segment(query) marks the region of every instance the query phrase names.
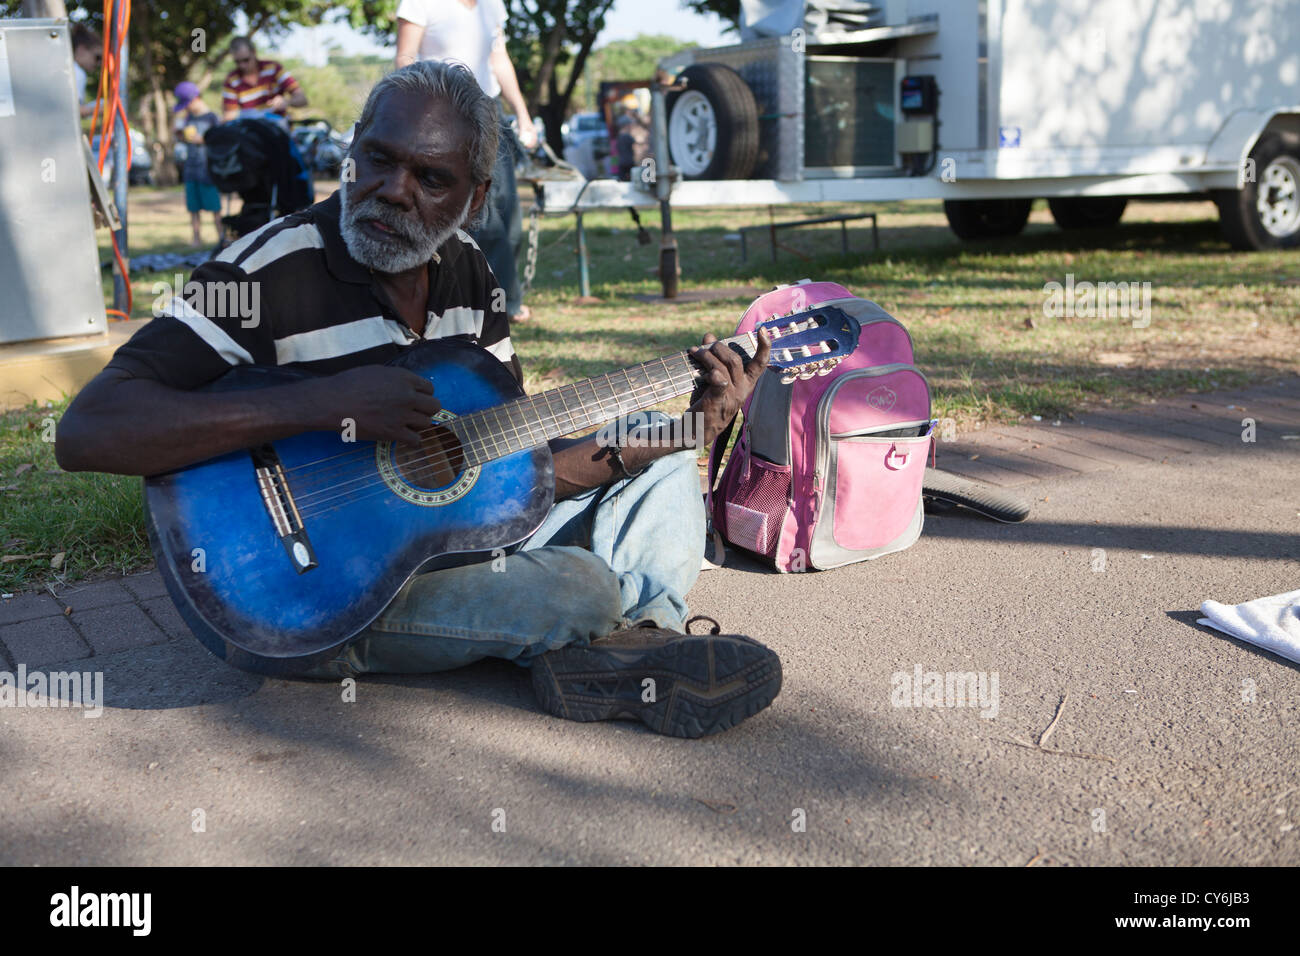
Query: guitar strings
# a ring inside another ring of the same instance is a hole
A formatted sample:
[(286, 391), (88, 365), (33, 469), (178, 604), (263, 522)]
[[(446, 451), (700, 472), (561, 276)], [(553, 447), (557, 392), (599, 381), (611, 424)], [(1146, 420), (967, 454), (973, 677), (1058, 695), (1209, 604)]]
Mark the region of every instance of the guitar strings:
[[(536, 441), (532, 426), (526, 419), (524, 424), (527, 431), (527, 443), (518, 448), (511, 448), (507, 438), (506, 451), (502, 451), (500, 444), (495, 438), (489, 437), (495, 447), (491, 450), (487, 450), (487, 440), (466, 442), (461, 440), (459, 454), (448, 455), (445, 447), (434, 453), (413, 458), (404, 463), (405, 477), (409, 480), (414, 480), (424, 472), (439, 470), (444, 465), (453, 469), (456, 474), (462, 474), (466, 466), (465, 446), (469, 447), (477, 457), (471, 466), (479, 464), (542, 444), (547, 440), (543, 418), (541, 422), (543, 429), (543, 442)], [(372, 472), (368, 472), (350, 480), (327, 487), (311, 491), (301, 495), (301, 507), (307, 515), (317, 515), (323, 510), (331, 510), (337, 506), (328, 503), (346, 497), (351, 502), (370, 495), (357, 495), (356, 492), (363, 492), (368, 488), (374, 488), (376, 493), (382, 492), (387, 486), (383, 479)], [(677, 390), (674, 394), (684, 394), (704, 371), (693, 366), (688, 366), (676, 374), (669, 370), (670, 378), (667, 386)], [(624, 393), (624, 398), (633, 397), (638, 404), (646, 391), (657, 399), (660, 387), (652, 382), (645, 386), (639, 386), (631, 391)], [(316, 499), (327, 491), (338, 491), (350, 484), (362, 482), (361, 486), (321, 500), (313, 500), (307, 505), (307, 499)], [(596, 398), (601, 417), (608, 414), (602, 399), (595, 392), (593, 384), (593, 394)], [(616, 396), (612, 396), (615, 406), (614, 419), (623, 412), (622, 403)], [(570, 411), (567, 415), (569, 422), (565, 427), (574, 430), (575, 416)], [(514, 432), (517, 440), (524, 430), (510, 423), (510, 430)], [(559, 416), (549, 416), (552, 423), (559, 425)], [(447, 427), (452, 423), (440, 423), (433, 428)], [(824, 351), (818, 354), (825, 354), (832, 351), (823, 344)], [(668, 369), (666, 358), (658, 360)], [(684, 374), (688, 381), (684, 384), (679, 380)], [(754, 341), (754, 333), (746, 333), (747, 337)], [(371, 452), (368, 448), (363, 454), (368, 458)], [(605, 377), (608, 384), (612, 385), (608, 373)], [(807, 355), (810, 347), (803, 347)], [(484, 452), (488, 452), (488, 457), (482, 457)], [(463, 420), (454, 418), (453, 422)], [(515, 404), (523, 402), (517, 399)], [(630, 410), (636, 410), (635, 404)], [(574, 388), (576, 393), (577, 387), (575, 383)], [(462, 439), (458, 433), (457, 438)]]
[[(527, 401), (533, 402), (540, 397), (547, 402), (547, 413), (557, 425), (559, 421), (558, 417), (553, 415), (549, 400), (544, 397), (551, 392), (559, 393), (568, 388), (572, 388), (577, 393), (578, 386), (584, 383), (579, 382), (538, 393), (532, 396), (526, 396), (501, 406), (497, 406), (460, 416), (451, 421), (466, 422), (474, 420), (498, 408)], [(359, 454), (364, 457), (369, 452), (360, 452), (348, 451), (307, 462), (285, 469), (286, 474), (302, 470), (326, 462)], [(720, 344), (738, 343), (741, 339), (747, 339), (756, 346), (757, 342), (754, 331), (722, 340)], [(648, 362), (633, 368), (648, 366), (657, 361), (667, 367), (667, 360), (688, 358), (689, 353), (682, 352), (672, 356), (662, 358)], [(800, 323), (790, 323), (790, 332), (799, 331)], [(687, 371), (694, 375), (699, 366), (687, 366)], [(637, 390), (648, 388), (656, 388), (651, 382), (648, 386), (636, 386)], [(612, 388), (612, 383), (609, 379), (610, 374), (619, 374), (615, 373), (606, 373), (604, 377)], [(432, 427), (446, 426), (451, 423), (432, 423)], [(681, 373), (674, 373), (670, 371), (670, 378)], [(427, 437), (427, 432), (421, 432), (421, 437)], [(572, 413), (567, 413), (570, 420), (574, 417)], [(813, 324), (810, 319), (807, 324), (811, 326)], [(593, 380), (588, 378), (585, 382), (590, 382)], [(582, 401), (581, 395), (578, 395), (579, 401)], [(597, 402), (601, 401), (597, 395)], [(625, 373), (630, 370), (624, 369)], [(519, 429), (515, 428), (516, 434)], [(486, 440), (483, 446), (486, 447)]]
[[(465, 420), (465, 416), (436, 424), (420, 433), (422, 438), (428, 438), (440, 428), (444, 428), (456, 435), (459, 444), (467, 453), (465, 457), (475, 457), (477, 464), (550, 440), (545, 429), (548, 423), (560, 429), (560, 435), (583, 428), (581, 413), (570, 413), (563, 417), (568, 420), (562, 424), (558, 415), (547, 416), (523, 427), (511, 426), (514, 441), (524, 442), (518, 449), (510, 446), (511, 439), (502, 432), (500, 440), (491, 436), (476, 439), (457, 426)], [(622, 414), (624, 405), (639, 406), (646, 397), (660, 399), (662, 390), (669, 389), (670, 395), (662, 396), (662, 400), (680, 395), (690, 387), (683, 387), (680, 373), (667, 382), (649, 386), (639, 386), (619, 399), (613, 399), (615, 407), (611, 420)], [(351, 464), (374, 457), (372, 448), (348, 452), (334, 458), (348, 457), (349, 461), (336, 463), (327, 468), (318, 468), (309, 474), (312, 479), (328, 474), (333, 477), (346, 470)], [(305, 491), (304, 498), (323, 487), (320, 480), (297, 484)], [(609, 411), (602, 401), (598, 418), (588, 418), (587, 424), (602, 420)], [(536, 441), (536, 434), (539, 430), (543, 436), (543, 442)], [(285, 471), (299, 471), (306, 465)], [(694, 375), (689, 375), (689, 382), (694, 382)], [(412, 464), (424, 459), (412, 459)]]
[[(388, 485), (372, 471), (348, 483), (363, 482), (360, 486), (301, 506), (300, 512), (304, 521), (336, 509), (343, 506), (390, 492)], [(419, 466), (418, 463), (437, 456), (425, 456), (419, 459), (413, 459), (408, 465), (418, 465), (413, 469), (408, 471), (405, 476), (409, 481), (419, 476), (422, 471), (427, 470), (434, 466)], [(455, 468), (456, 475), (463, 474), (464, 460), (462, 456)]]
[[(444, 422), (435, 423), (418, 433), (425, 439), (442, 427), (450, 431), (458, 440), (458, 448), (449, 455), (445, 447), (433, 453), (412, 458), (401, 464), (406, 480), (418, 480), (424, 472), (436, 472), (446, 467), (462, 475), (470, 458), (475, 459), (469, 467), (540, 445), (549, 439), (547, 424), (560, 428), (560, 417), (552, 411), (547, 393), (554, 390), (561, 399), (563, 388), (570, 387), (581, 402), (580, 382), (517, 400)], [(303, 520), (341, 506), (329, 503), (343, 498), (347, 504), (384, 492), (388, 487), (382, 477), (371, 471), (350, 480), (324, 486), (319, 479), (328, 472), (346, 471), (351, 464), (372, 457), (373, 448), (328, 457), (296, 466), (285, 471), (301, 471), (313, 466), (310, 477), (318, 479), (304, 486), (311, 489), (297, 495)], [(660, 358), (659, 362), (669, 374), (668, 381), (656, 384), (647, 377), (647, 383), (609, 398), (614, 406), (613, 420), (624, 414), (624, 404), (629, 401), (635, 402), (629, 410), (634, 412), (647, 394), (658, 401), (661, 388), (672, 388), (674, 396), (687, 392), (704, 372), (698, 366), (690, 365), (676, 372), (668, 367), (668, 358)], [(515, 424), (511, 415), (502, 423), (501, 410), (527, 403), (536, 412), (538, 396), (546, 402), (548, 413), (531, 422), (525, 415), (522, 426)], [(477, 432), (479, 419), (485, 422), (488, 412), (496, 418), (502, 442), (492, 433), (469, 440), (467, 430), (452, 426), (472, 424)], [(567, 421), (559, 435), (578, 430), (577, 419), (584, 416), (591, 425), (590, 411), (578, 415), (566, 408), (564, 416)], [(596, 392), (594, 379), (587, 379), (601, 417), (609, 413), (601, 396)], [(756, 345), (756, 333), (750, 332), (723, 341), (727, 343), (745, 338)], [(511, 438), (499, 426), (503, 424), (513, 433), (513, 440), (525, 442), (518, 448), (511, 448)], [(611, 373), (605, 373), (605, 383), (614, 391)], [(341, 492), (325, 499), (313, 500), (330, 491)], [(332, 460), (336, 463), (328, 468), (313, 467)], [(819, 355), (833, 351), (823, 343)], [(361, 486), (345, 491), (340, 490), (361, 481)], [(790, 323), (791, 331), (798, 330), (800, 323)], [(812, 354), (808, 345), (802, 348), (806, 356)], [(535, 430), (541, 430), (542, 441), (537, 441)], [(687, 353), (678, 353), (675, 359), (687, 358)], [(643, 368), (654, 363), (643, 363)]]
[[(482, 421), (488, 429), (497, 428), (504, 424), (497, 410), (529, 402), (535, 410), (539, 411), (535, 400), (541, 397), (548, 407), (535, 421), (544, 428), (547, 422), (558, 426), (561, 422), (561, 415), (557, 415), (551, 407), (549, 399), (544, 398), (549, 392), (561, 393), (564, 389), (572, 389), (580, 402), (585, 401), (578, 390), (580, 382), (517, 399), (507, 403), (457, 417), (447, 422), (431, 422), (430, 426), (419, 432), (422, 438), (428, 437), (431, 432), (439, 427), (448, 427), (454, 424), (464, 426), (473, 425), (477, 430), (477, 422)], [(286, 475), (337, 459), (350, 458), (354, 456), (367, 457), (370, 452), (351, 450), (308, 462), (285, 469)], [(666, 387), (676, 387), (677, 383), (675, 379), (684, 373), (670, 371), (670, 378), (668, 382), (657, 385), (653, 382), (643, 385), (637, 385), (629, 392), (625, 390), (624, 395), (633, 395), (639, 400), (649, 390), (652, 396), (656, 390)], [(493, 439), (491, 435), (484, 437), (480, 431), (479, 438), (466, 435), (466, 442), (475, 445), (484, 450)], [(568, 411), (562, 413), (571, 423), (581, 416), (580, 413)], [(499, 423), (495, 427), (487, 422), (486, 415), (493, 412)], [(520, 433), (520, 427), (508, 424), (509, 428), (515, 432), (516, 436)], [(603, 405), (605, 401), (596, 395), (597, 402)], [(618, 402), (618, 397), (611, 397), (610, 401)], [(613, 381), (608, 381), (609, 386), (613, 387)], [(525, 425), (530, 424), (525, 416)], [(583, 427), (578, 424), (575, 428)]]
[[(329, 503), (342, 498), (349, 503), (371, 495), (363, 493), (372, 488), (376, 494), (387, 489), (388, 485), (375, 471), (367, 469), (364, 473), (348, 481), (333, 484), (304, 493), (293, 492), (303, 520), (339, 506)], [(425, 463), (444, 458), (459, 459), (457, 473), (464, 473), (465, 455), (447, 455), (443, 452), (413, 458), (403, 464), (407, 477), (418, 477), (420, 472), (433, 470), (439, 466)], [(478, 464), (521, 451), (530, 446), (526, 446), (474, 462)], [(341, 490), (359, 482), (359, 486), (346, 490)], [(319, 497), (330, 492), (339, 492), (324, 498)], [(676, 394), (681, 394), (689, 389), (684, 388)], [(367, 457), (374, 453), (367, 451)]]
[[(534, 425), (525, 418), (523, 429), (514, 425), (512, 418), (507, 425), (513, 433), (517, 442), (526, 430), (527, 436), (519, 448), (510, 448), (510, 439), (506, 437), (504, 453), (496, 438), (490, 435), (485, 439), (466, 441), (465, 436), (450, 426), (454, 423), (463, 422), (465, 417), (432, 426), (434, 432), (440, 427), (447, 428), (458, 438), (458, 454), (454, 452), (449, 455), (445, 446), (434, 453), (412, 458), (403, 463), (404, 477), (409, 481), (416, 481), (426, 472), (436, 472), (445, 466), (458, 475), (463, 473), (468, 457), (465, 452), (467, 448), (474, 459), (469, 467), (540, 445), (550, 438), (546, 431), (547, 420), (558, 427), (560, 418), (552, 414), (539, 419), (537, 427), (541, 428), (543, 440), (538, 442), (534, 433)], [(387, 485), (382, 478), (367, 469), (365, 473), (349, 480), (322, 487), (319, 481), (312, 483), (311, 489), (298, 495), (303, 509), (316, 509), (323, 505), (333, 508), (329, 503), (370, 487), (380, 490)], [(656, 399), (660, 397), (658, 393), (661, 387), (670, 387), (676, 395), (685, 393), (703, 373), (703, 369), (689, 365), (675, 373), (669, 369), (666, 357), (660, 360), (670, 377), (667, 383), (660, 385), (650, 382), (623, 393), (623, 399), (611, 394), (611, 399), (614, 403), (614, 412), (609, 420), (613, 420), (623, 413), (624, 402), (631, 398), (635, 403), (627, 410), (635, 411), (647, 391)], [(595, 392), (592, 380), (587, 381), (592, 384), (593, 395), (596, 399), (601, 418), (611, 413), (604, 407), (604, 400)], [(576, 417), (572, 412), (567, 412), (568, 424), (562, 427), (570, 431), (577, 430)], [(518, 405), (527, 400), (532, 408), (537, 409), (534, 400), (536, 395), (510, 403)], [(330, 491), (342, 492), (322, 500), (313, 500)], [(359, 481), (360, 486), (349, 491), (340, 490)], [(356, 454), (368, 458), (372, 451), (368, 449)], [(485, 411), (493, 411), (500, 423), (500, 416), (496, 409), (507, 406), (500, 406)], [(756, 343), (755, 333), (750, 332), (744, 336)], [(613, 381), (605, 374), (606, 383), (613, 389)], [(824, 345), (821, 355), (832, 351)], [(577, 382), (573, 387), (580, 400)], [(806, 354), (810, 354), (810, 347), (803, 347)], [(493, 448), (487, 449), (488, 440), (492, 442)], [(340, 469), (336, 466), (332, 469), (336, 475)], [(684, 374), (687, 380), (685, 384), (680, 380)], [(589, 419), (587, 424), (600, 419)], [(798, 323), (790, 323), (794, 328)], [(679, 353), (678, 359), (685, 353)]]

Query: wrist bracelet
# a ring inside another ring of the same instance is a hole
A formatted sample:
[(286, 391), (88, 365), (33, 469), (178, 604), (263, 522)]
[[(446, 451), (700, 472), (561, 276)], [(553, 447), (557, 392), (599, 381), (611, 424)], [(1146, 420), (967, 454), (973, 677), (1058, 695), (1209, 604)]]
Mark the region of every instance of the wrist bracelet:
[(643, 469), (634, 474), (630, 473), (627, 469), (621, 453), (622, 449), (616, 444), (608, 446), (610, 457), (621, 473), (622, 478), (630, 480), (641, 474), (646, 469)]

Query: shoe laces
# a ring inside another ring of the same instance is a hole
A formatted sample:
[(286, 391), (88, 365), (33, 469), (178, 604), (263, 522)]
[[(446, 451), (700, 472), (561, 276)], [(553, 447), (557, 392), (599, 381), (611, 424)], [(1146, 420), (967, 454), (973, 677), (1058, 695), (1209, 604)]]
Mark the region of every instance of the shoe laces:
[(712, 635), (719, 635), (721, 632), (721, 628), (718, 622), (714, 619), (705, 615), (697, 615), (687, 620), (685, 627), (685, 632), (692, 635), (691, 625), (698, 621), (704, 621), (711, 625), (711, 629), (708, 633)]

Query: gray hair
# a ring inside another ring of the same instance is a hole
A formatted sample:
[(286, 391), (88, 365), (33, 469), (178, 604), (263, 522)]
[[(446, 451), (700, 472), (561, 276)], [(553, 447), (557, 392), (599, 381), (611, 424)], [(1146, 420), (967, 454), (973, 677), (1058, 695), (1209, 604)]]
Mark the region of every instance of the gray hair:
[(426, 60), (412, 63), (385, 76), (373, 87), (366, 101), (354, 131), (353, 142), (357, 142), (372, 120), (381, 97), (390, 91), (419, 93), (432, 98), (441, 98), (450, 103), (469, 128), (469, 158), (472, 182), (478, 184), (490, 179), (497, 152), (499, 133), (499, 113), (495, 101), (486, 95), (467, 66), (455, 61)]

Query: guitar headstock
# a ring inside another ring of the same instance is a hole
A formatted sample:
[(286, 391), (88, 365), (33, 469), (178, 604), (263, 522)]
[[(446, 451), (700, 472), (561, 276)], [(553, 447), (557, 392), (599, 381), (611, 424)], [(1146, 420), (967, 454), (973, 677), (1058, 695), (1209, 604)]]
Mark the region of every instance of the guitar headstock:
[(836, 306), (811, 309), (791, 315), (776, 317), (757, 324), (756, 329), (765, 329), (772, 341), (768, 367), (788, 373), (782, 376), (782, 382), (788, 384), (797, 379), (809, 379), (816, 375), (826, 375), (857, 347), (860, 329), (858, 320)]

